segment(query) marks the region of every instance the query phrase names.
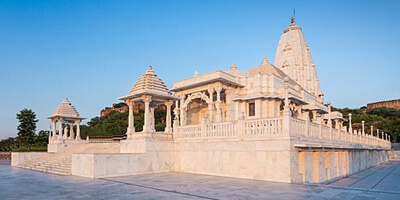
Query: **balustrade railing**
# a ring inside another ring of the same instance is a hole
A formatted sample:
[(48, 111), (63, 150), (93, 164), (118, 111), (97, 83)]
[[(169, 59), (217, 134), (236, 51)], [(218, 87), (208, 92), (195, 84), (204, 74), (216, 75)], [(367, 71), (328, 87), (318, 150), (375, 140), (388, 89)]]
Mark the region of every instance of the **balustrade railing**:
[(321, 139), (325, 141), (334, 141), (344, 143), (366, 145), (379, 146), (385, 148), (390, 148), (390, 142), (386, 140), (372, 136), (367, 135), (350, 133), (344, 130), (339, 129), (318, 124), (312, 122), (308, 122), (304, 120), (295, 118), (290, 118), (290, 126), (289, 124), (290, 135), (294, 135), (306, 137), (316, 139)]
[(178, 127), (178, 138), (197, 138), (201, 136), (201, 125), (190, 125), (188, 126), (182, 126)]
[(281, 118), (278, 118), (274, 119), (268, 119), (250, 120), (246, 120), (244, 123), (244, 135), (248, 136), (249, 135), (253, 136), (274, 135), (281, 134), (282, 132), (282, 120)]
[(205, 127), (206, 127), (205, 136), (207, 138), (228, 137), (236, 137), (238, 132), (237, 126), (237, 122), (235, 121), (233, 122), (216, 123), (210, 124), (206, 124)]
[(191, 138), (195, 139), (204, 138), (236, 138), (241, 137), (272, 136), (282, 134), (282, 118), (274, 118), (270, 119), (248, 120), (241, 120), (229, 122), (215, 123), (207, 123), (198, 125), (180, 126), (175, 134), (174, 138)]
[(289, 123), (285, 126), (289, 126), (285, 130), (289, 130), (289, 133), (284, 133), (284, 122), (283, 118), (255, 119), (257, 120), (240, 120), (228, 122), (216, 123), (205, 123), (198, 125), (178, 126), (174, 134), (174, 138), (179, 139), (197, 139), (228, 138), (245, 138), (282, 136), (287, 135), (300, 136), (305, 138), (316, 139), (319, 141), (334, 142), (340, 142), (340, 144), (369, 145), (378, 146), (384, 148), (390, 148), (390, 142), (380, 138), (359, 133), (350, 133), (345, 130), (331, 127), (324, 125), (306, 121), (301, 119), (289, 117)]

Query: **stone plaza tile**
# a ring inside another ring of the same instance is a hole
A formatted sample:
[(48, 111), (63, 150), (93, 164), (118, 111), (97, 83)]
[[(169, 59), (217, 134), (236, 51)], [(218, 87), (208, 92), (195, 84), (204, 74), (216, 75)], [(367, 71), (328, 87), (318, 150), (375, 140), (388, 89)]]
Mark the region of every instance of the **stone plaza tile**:
[[(72, 176), (62, 176), (21, 169), (17, 168), (13, 168), (6, 164), (0, 164), (0, 199), (30, 199), (108, 199), (196, 199), (288, 199), (390, 199), (400, 199), (400, 192), (397, 190), (389, 190), (399, 188), (399, 182), (395, 182), (396, 178), (390, 175), (400, 174), (400, 167), (396, 167), (400, 162), (391, 162), (389, 165), (379, 166), (377, 168), (391, 172), (388, 176), (372, 168), (369, 170), (382, 175), (381, 179), (376, 177), (372, 179), (379, 181), (379, 189), (364, 189), (360, 188), (324, 185), (314, 185), (292, 184), (221, 177), (215, 176), (202, 175), (182, 173), (164, 173), (97, 179), (91, 179)], [(363, 174), (372, 177), (371, 173), (366, 173), (364, 170)], [(356, 174), (359, 179), (366, 179), (366, 177), (360, 177), (360, 174)]]

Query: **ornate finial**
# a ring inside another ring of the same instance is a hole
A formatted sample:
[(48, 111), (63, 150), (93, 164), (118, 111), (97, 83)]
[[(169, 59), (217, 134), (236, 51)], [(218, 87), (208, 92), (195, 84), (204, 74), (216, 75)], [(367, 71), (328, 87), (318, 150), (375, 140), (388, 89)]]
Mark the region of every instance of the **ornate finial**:
[(237, 69), (237, 68), (234, 62), (232, 62), (232, 64), (230, 68), (231, 69)]
[(197, 77), (198, 75), (198, 73), (195, 69), (194, 74), (193, 78), (194, 77)]
[(267, 64), (268, 62), (266, 55), (263, 59), (263, 60), (261, 64)]
[(149, 64), (148, 70), (152, 70), (152, 66), (150, 65)]
[(293, 9), (293, 16), (291, 18), (291, 25), (294, 25), (295, 23), (295, 9)]

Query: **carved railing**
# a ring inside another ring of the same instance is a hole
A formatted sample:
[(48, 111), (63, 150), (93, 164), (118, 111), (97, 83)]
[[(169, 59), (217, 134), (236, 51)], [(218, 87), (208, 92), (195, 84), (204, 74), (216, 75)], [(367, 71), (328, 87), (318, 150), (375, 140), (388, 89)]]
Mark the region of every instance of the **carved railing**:
[(390, 148), (390, 142), (387, 140), (373, 136), (365, 134), (358, 133), (356, 134), (348, 132), (344, 130), (331, 127), (331, 128), (327, 126), (305, 121), (301, 119), (295, 118), (290, 118), (289, 129), (291, 135), (299, 136), (312, 139), (320, 139), (320, 141), (329, 142), (339, 142), (342, 144), (365, 145), (374, 146), (384, 148)]
[(192, 125), (188, 126), (180, 126), (178, 127), (178, 131), (177, 138), (197, 138), (201, 137), (201, 125)]
[(237, 125), (237, 121), (233, 121), (235, 122), (214, 123), (205, 125), (205, 138), (209, 138), (232, 137), (237, 137), (238, 130)]
[[(230, 122), (214, 123), (205, 123), (198, 125), (178, 126), (174, 133), (174, 139), (202, 139), (225, 138), (241, 138), (270, 137), (293, 136), (298, 136), (306, 140), (308, 139), (317, 142), (324, 142), (343, 145), (343, 144), (357, 146), (357, 145), (366, 146), (371, 146), (385, 148), (390, 148), (390, 142), (386, 139), (384, 139), (359, 133), (350, 133), (343, 129), (339, 129), (320, 124), (315, 123), (296, 118), (288, 117), (286, 118), (275, 118), (243, 120), (239, 120)], [(284, 125), (284, 119), (288, 120), (288, 124)], [(282, 130), (290, 130), (286, 133)], [(286, 128), (283, 126), (289, 126)]]
[(271, 119), (267, 119), (251, 120), (246, 120), (244, 123), (244, 135), (249, 136), (256, 136), (271, 135), (275, 135), (282, 134), (282, 118), (275, 118)]
[(177, 131), (174, 134), (174, 138), (179, 139), (187, 139), (194, 138), (192, 139), (207, 138), (209, 139), (214, 138), (230, 138), (266, 136), (266, 137), (271, 136), (278, 135), (282, 134), (282, 118), (273, 118), (271, 119), (245, 120), (239, 120), (230, 122), (214, 123), (208, 123), (197, 125), (179, 126)]

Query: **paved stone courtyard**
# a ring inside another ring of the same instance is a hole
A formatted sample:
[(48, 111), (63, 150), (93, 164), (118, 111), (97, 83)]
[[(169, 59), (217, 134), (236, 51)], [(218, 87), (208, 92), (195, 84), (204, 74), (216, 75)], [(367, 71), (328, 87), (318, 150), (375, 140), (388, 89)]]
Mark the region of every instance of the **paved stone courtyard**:
[(229, 178), (181, 173), (163, 173), (147, 175), (142, 175), (114, 178), (90, 179), (72, 176), (61, 176), (11, 167), (8, 162), (0, 162), (0, 199), (107, 199), (231, 199), (353, 199), (400, 199), (400, 162), (392, 161), (369, 169), (332, 183), (328, 185), (313, 185), (291, 184)]

